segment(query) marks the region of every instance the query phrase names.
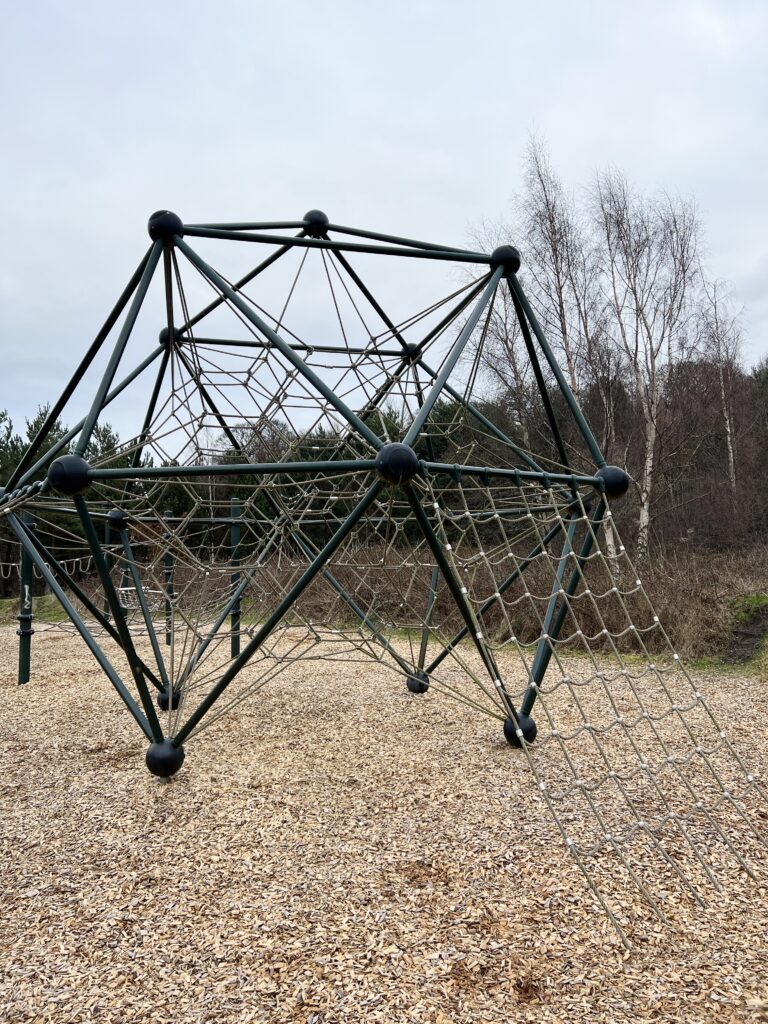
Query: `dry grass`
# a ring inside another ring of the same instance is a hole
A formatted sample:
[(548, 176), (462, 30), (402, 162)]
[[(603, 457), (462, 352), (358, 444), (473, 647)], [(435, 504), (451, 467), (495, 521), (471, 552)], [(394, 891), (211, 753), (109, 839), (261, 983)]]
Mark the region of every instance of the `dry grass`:
[[(185, 768), (170, 785), (148, 777), (135, 726), (78, 639), (52, 632), (36, 635), (32, 684), (22, 689), (14, 685), (16, 636), (10, 627), (0, 632), (0, 759), (2, 763), (2, 922), (0, 926), (0, 1020), (7, 1023), (232, 1024), (241, 1022), (487, 1024), (512, 1021), (768, 1021), (768, 908), (764, 891), (732, 870), (723, 897), (711, 891), (706, 911), (682, 903), (674, 912), (675, 927), (638, 926), (630, 954), (598, 911), (533, 789), (525, 759), (508, 748), (492, 722), (434, 693), (415, 700), (377, 666), (306, 663), (188, 746)], [(763, 777), (768, 766), (768, 686), (761, 680), (708, 675), (702, 685)]]

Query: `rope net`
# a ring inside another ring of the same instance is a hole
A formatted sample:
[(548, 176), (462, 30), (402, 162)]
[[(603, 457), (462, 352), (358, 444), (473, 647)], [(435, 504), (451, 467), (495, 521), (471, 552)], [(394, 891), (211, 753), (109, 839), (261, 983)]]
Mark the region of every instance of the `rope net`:
[[(285, 243), (280, 277), (226, 278), (164, 247), (166, 338), (119, 394), (138, 421), (130, 440), (98, 450), (79, 445), (92, 470), (85, 497), (62, 497), (44, 474), (79, 434), (58, 441), (1, 501), (39, 577), (63, 592), (70, 628), (89, 638), (117, 640), (134, 669), (125, 686), (138, 708), (142, 696), (136, 673), (168, 695), (159, 734), (185, 744), (301, 661), (375, 661), (404, 678), (415, 699), (428, 691), (458, 700), (496, 722), (530, 768), (539, 793), (596, 899), (627, 944), (628, 887), (640, 892), (651, 914), (665, 918), (678, 893), (700, 902), (708, 886), (720, 891), (723, 868), (756, 874), (739, 849), (743, 835), (761, 836), (756, 817), (766, 798), (681, 664), (618, 537), (604, 483), (591, 471), (583, 437), (549, 397), (564, 386), (553, 363), (538, 362), (513, 275), (476, 274), (415, 312), (391, 320), (338, 251), (292, 249)], [(514, 413), (488, 400), (482, 370), (486, 343), (499, 318), (499, 286), (506, 283), (541, 386), (542, 450), (531, 452)], [(398, 479), (378, 460), (398, 446), (414, 453), (418, 468)], [(103, 419), (112, 393), (104, 389), (97, 416)], [(17, 525), (20, 512), (34, 515), (34, 528)], [(307, 323), (302, 287), (314, 313)], [(323, 295), (328, 319), (316, 316)]]

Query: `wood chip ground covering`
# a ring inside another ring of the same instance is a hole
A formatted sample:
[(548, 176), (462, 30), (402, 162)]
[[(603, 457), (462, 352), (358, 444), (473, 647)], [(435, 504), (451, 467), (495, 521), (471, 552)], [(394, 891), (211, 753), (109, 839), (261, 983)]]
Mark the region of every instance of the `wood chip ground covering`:
[[(0, 1020), (10, 1023), (204, 1024), (376, 1022), (442, 1024), (478, 1022), (768, 1021), (768, 899), (765, 888), (732, 870), (721, 895), (710, 889), (705, 911), (682, 900), (670, 928), (650, 922), (632, 934), (633, 948), (627, 953), (583, 882), (535, 788), (523, 757), (505, 744), (496, 723), (436, 693), (416, 698), (378, 665), (306, 663), (294, 666), (274, 684), (188, 745), (186, 766), (170, 784), (151, 778), (143, 766), (145, 742), (83, 644), (75, 637), (52, 632), (35, 635), (32, 683), (15, 686), (16, 636), (13, 627), (0, 632), (0, 712), (2, 908), (0, 927)], [(768, 685), (759, 679), (705, 674), (700, 683), (753, 767), (765, 778), (768, 761)]]

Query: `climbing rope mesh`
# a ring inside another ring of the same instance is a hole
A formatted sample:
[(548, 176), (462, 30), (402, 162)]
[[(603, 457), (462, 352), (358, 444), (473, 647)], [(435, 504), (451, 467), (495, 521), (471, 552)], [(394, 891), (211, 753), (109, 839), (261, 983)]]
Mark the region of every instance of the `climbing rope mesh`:
[[(755, 814), (764, 795), (681, 664), (614, 529), (610, 549), (602, 532), (611, 512), (590, 485), (513, 475), (536, 465), (552, 476), (576, 472), (553, 457), (526, 452), (484, 413), (482, 359), (490, 312), (478, 324), (470, 350), (450, 377), (415, 446), (422, 459), (436, 466), (405, 487), (384, 488), (193, 731), (197, 735), (299, 660), (375, 660), (407, 678), (424, 671), (431, 692), (445, 694), (502, 723), (531, 696), (539, 736), (520, 753), (594, 896), (626, 942), (626, 880), (642, 892), (650, 912), (665, 917), (672, 889), (700, 902), (708, 885), (719, 889), (725, 863), (754, 875), (739, 846), (745, 835), (760, 835)], [(350, 460), (372, 460), (375, 450), (226, 297), (173, 252), (175, 315), (190, 323), (189, 295), (218, 305), (171, 347), (147, 430), (91, 461), (103, 469), (138, 461), (146, 475), (98, 481), (86, 496), (97, 525), (115, 505), (128, 512), (131, 549), (106, 534), (103, 551), (142, 656), (148, 658), (147, 610), (169, 679), (182, 698), (167, 711), (169, 736), (177, 732), (232, 662), (232, 594), (240, 595), (237, 629), (243, 651), (369, 490), (376, 475), (349, 467)], [(476, 296), (480, 281), (466, 281), (415, 315), (385, 325), (363, 305), (330, 253), (292, 252), (298, 264), (275, 309), (268, 305), (263, 277), (237, 294), (286, 340), (310, 368), (385, 442), (401, 440), (430, 390)], [(26, 502), (36, 521), (35, 535), (99, 609), (105, 604), (85, 543), (62, 498), (49, 493)], [(151, 467), (306, 462), (323, 462), (323, 470), (164, 478)], [(309, 291), (314, 309), (324, 300), (332, 313), (322, 343), (291, 315), (311, 265), (316, 272)], [(435, 534), (431, 544), (414, 513), (413, 494)], [(451, 572), (436, 569), (435, 538)], [(413, 359), (403, 359), (405, 346), (425, 342)], [(94, 634), (105, 629), (80, 605)]]

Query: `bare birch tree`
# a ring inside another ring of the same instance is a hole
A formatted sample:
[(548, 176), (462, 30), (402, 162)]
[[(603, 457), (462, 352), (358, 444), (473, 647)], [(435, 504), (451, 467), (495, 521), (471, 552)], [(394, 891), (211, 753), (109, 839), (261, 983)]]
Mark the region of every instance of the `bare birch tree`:
[(736, 493), (737, 480), (736, 463), (736, 445), (733, 409), (733, 383), (740, 364), (741, 332), (738, 314), (732, 314), (728, 306), (726, 286), (720, 281), (709, 282), (702, 274), (704, 301), (701, 313), (701, 321), (705, 354), (716, 366), (718, 374), (720, 405), (726, 448), (728, 477), (732, 494)]
[(689, 329), (691, 288), (697, 273), (697, 222), (692, 203), (666, 196), (652, 201), (635, 193), (622, 174), (612, 171), (597, 175), (594, 190), (595, 223), (603, 250), (603, 289), (611, 314), (611, 328), (632, 378), (642, 413), (642, 444), (641, 469), (637, 483), (639, 500), (637, 552), (640, 559), (647, 557), (650, 540), (651, 508), (655, 478), (657, 438), (665, 382), (671, 367), (689, 355), (692, 333)]

